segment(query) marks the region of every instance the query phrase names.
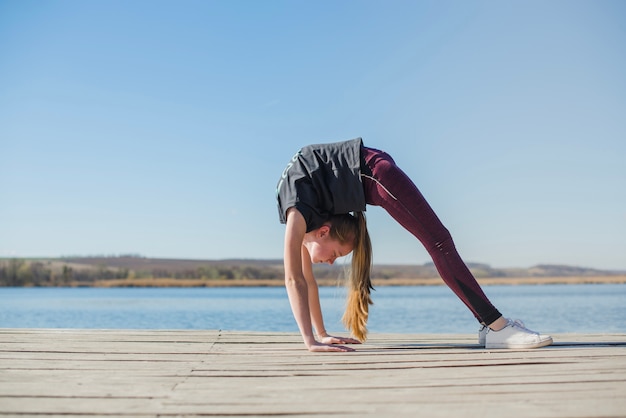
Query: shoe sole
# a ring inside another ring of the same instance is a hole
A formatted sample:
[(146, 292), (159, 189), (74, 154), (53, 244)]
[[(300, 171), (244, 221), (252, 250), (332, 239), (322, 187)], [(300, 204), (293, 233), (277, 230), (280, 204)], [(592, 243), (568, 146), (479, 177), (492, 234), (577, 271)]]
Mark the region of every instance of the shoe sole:
[(546, 339), (534, 344), (510, 344), (506, 343), (486, 345), (485, 346), (486, 349), (531, 349), (544, 347), (552, 344), (554, 340), (550, 337)]

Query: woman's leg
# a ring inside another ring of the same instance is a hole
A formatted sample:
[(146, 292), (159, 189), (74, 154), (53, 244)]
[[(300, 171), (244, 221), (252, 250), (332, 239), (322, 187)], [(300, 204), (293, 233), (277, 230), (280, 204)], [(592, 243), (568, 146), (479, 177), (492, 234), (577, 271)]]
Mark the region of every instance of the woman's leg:
[(371, 170), (371, 175), (363, 174), (363, 181), (367, 203), (382, 207), (400, 224), (422, 242), (429, 253), (442, 279), (473, 313), (480, 323), (491, 324), (502, 316), (490, 302), (457, 252), (451, 236), (415, 185), (395, 163), (389, 155), (381, 151), (364, 147), (363, 154), (367, 165)]

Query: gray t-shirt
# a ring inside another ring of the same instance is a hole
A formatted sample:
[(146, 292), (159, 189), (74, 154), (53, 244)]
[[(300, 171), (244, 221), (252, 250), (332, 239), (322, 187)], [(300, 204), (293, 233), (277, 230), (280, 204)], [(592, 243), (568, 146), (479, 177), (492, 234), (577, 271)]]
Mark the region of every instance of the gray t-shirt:
[(357, 138), (352, 140), (334, 143), (311, 145), (304, 147), (295, 154), (283, 172), (279, 180), (276, 191), (280, 222), (286, 224), (286, 211), (291, 207), (295, 207), (301, 212), (305, 219), (308, 232), (320, 227), (333, 215), (365, 210), (366, 205), (365, 196), (361, 179), (361, 156), (362, 138)]

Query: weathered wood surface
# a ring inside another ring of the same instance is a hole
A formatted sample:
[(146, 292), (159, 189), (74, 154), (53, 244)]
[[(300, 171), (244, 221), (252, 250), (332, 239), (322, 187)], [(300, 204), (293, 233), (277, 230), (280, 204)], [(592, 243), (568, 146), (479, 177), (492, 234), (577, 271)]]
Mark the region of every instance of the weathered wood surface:
[(621, 417), (626, 415), (626, 335), (556, 335), (554, 346), (536, 350), (487, 350), (476, 346), (476, 335), (374, 335), (354, 353), (313, 354), (306, 351), (297, 334), (217, 331), (43, 330), (0, 329), (0, 416), (123, 416), (146, 417), (187, 416), (233, 416), (416, 417)]

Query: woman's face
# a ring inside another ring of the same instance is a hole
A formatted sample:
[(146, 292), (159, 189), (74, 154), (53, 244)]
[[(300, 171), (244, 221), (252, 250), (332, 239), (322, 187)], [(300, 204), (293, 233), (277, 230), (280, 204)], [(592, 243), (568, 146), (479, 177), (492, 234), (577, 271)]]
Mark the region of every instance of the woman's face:
[(312, 263), (327, 263), (331, 265), (334, 263), (337, 258), (348, 255), (353, 249), (353, 245), (350, 243), (345, 243), (341, 244), (338, 240), (331, 238), (327, 227), (322, 226), (314, 236), (314, 239), (305, 244), (309, 252)]

